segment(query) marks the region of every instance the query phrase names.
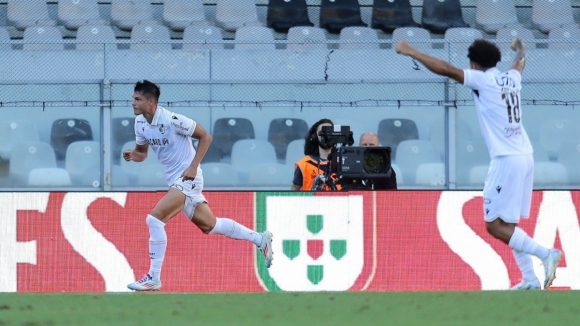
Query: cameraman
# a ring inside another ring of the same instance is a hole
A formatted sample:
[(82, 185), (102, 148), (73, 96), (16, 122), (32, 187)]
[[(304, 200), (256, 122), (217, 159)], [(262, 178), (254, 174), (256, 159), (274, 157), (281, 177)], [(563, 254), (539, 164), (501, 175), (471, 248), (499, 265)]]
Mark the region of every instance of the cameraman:
[[(310, 191), (314, 183), (316, 177), (321, 174), (325, 174), (329, 167), (328, 156), (332, 149), (331, 145), (321, 143), (319, 133), (323, 126), (333, 126), (333, 122), (329, 119), (321, 119), (311, 127), (305, 137), (304, 154), (306, 156), (296, 163), (293, 181), (292, 180), (291, 190), (299, 190)], [(323, 190), (330, 190), (330, 187), (324, 186)]]
[[(387, 174), (390, 173), (390, 177), (385, 179), (365, 180), (362, 181), (364, 185), (371, 187), (372, 190), (388, 190), (386, 189), (396, 190), (397, 188), (396, 176), (395, 172), (391, 166)], [(366, 147), (379, 147), (379, 141), (378, 137), (375, 133), (371, 132), (364, 132), (360, 137), (359, 142), (359, 146)]]

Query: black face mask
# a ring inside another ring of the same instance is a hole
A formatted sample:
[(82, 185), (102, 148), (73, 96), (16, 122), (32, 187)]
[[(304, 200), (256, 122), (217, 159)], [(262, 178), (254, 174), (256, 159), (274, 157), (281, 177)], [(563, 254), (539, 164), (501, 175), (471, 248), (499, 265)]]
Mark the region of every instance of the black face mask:
[(333, 147), (332, 146), (332, 145), (328, 143), (323, 144), (320, 142), (318, 142), (320, 148), (325, 149), (323, 150), (327, 150)]

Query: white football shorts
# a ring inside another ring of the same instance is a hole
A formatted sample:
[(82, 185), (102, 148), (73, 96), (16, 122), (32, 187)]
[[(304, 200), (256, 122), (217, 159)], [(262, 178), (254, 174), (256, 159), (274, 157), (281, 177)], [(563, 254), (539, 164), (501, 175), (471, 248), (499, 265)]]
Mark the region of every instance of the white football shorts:
[(181, 191), (186, 197), (184, 207), (182, 211), (190, 220), (192, 219), (195, 209), (199, 204), (204, 202), (207, 203), (206, 199), (202, 193), (204, 183), (203, 180), (203, 175), (198, 174), (194, 180), (183, 181), (182, 178), (178, 178), (171, 187), (173, 187)]
[(533, 186), (534, 162), (532, 153), (523, 155), (514, 155), (494, 157), (491, 161), (484, 187), (484, 203), (483, 207), (484, 211), (484, 217), (486, 222), (491, 222), (498, 218), (508, 223), (518, 223), (521, 217), (525, 218), (529, 217)]

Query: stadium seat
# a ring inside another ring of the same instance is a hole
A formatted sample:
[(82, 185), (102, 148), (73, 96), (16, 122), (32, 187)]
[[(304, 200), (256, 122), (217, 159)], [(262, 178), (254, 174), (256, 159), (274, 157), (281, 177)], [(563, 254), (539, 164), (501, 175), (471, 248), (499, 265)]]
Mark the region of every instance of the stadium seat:
[(268, 132), (268, 140), (275, 148), (277, 158), (280, 160), (285, 160), (287, 148), (289, 143), (295, 140), (304, 138), (309, 128), (307, 124), (303, 119), (291, 118), (278, 118), (272, 120), (269, 125)]
[(469, 25), (464, 22), (460, 1), (458, 0), (423, 0), (422, 20), (421, 18), (422, 27), (427, 29), (433, 33), (442, 34), (448, 29), (454, 27), (469, 27)]
[[(51, 41), (58, 41), (62, 40), (62, 35), (60, 31), (57, 27), (51, 26), (40, 26), (36, 25), (25, 28), (23, 39), (26, 41), (36, 42)], [(23, 43), (23, 50), (63, 50), (65, 46), (61, 43)]]
[(444, 187), (446, 184), (445, 163), (423, 163), (417, 167), (415, 183), (419, 185), (431, 187)]
[(568, 178), (566, 168), (562, 164), (554, 162), (538, 162), (534, 164), (534, 187), (548, 187), (556, 185), (564, 185), (568, 183)]
[(537, 162), (546, 162), (550, 161), (549, 153), (548, 152), (541, 143), (537, 142), (532, 142), (533, 152), (534, 161)]
[(532, 24), (543, 33), (548, 33), (551, 29), (568, 25), (573, 25), (575, 24), (573, 16), (571, 1), (569, 0), (533, 0), (532, 5)]
[(360, 8), (358, 0), (345, 0), (341, 1), (329, 0), (321, 0), (319, 22), (319, 27), (326, 29), (329, 33), (338, 34), (343, 28), (353, 26), (359, 26), (366, 27), (367, 25), (362, 21), (361, 16)]
[(233, 32), (243, 26), (259, 26), (263, 25), (258, 21), (257, 9), (255, 0), (215, 0), (216, 6), (215, 5), (216, 14), (216, 25), (226, 31)]
[(479, 166), (475, 166), (470, 169), (469, 178), (469, 185), (479, 185), (483, 186), (489, 169), (489, 165), (477, 165)]
[(51, 129), (50, 145), (51, 145), (55, 152), (57, 161), (64, 161), (65, 159), (67, 149), (70, 144), (76, 141), (89, 140), (93, 140), (93, 135), (91, 126), (87, 120), (81, 119), (76, 119), (58, 119), (53, 122)]
[[(511, 42), (514, 37), (518, 37), (524, 40), (533, 40), (535, 37), (532, 31), (528, 29), (523, 27), (513, 26), (502, 28), (498, 30), (496, 36), (496, 40), (501, 41), (498, 45), (501, 49), (505, 50), (509, 50)], [(528, 44), (528, 49), (534, 45), (532, 44)]]
[(443, 43), (446, 49), (449, 45), (453, 51), (460, 51), (464, 52), (473, 42), (474, 40), (483, 38), (482, 32), (478, 29), (467, 27), (454, 27), (446, 30), (444, 35), (444, 39), (450, 43)]
[(396, 149), (396, 163), (400, 168), (404, 179), (413, 181), (412, 183), (406, 182), (413, 185), (417, 178), (417, 172), (419, 165), (427, 163), (443, 163), (437, 150), (433, 144), (429, 141), (425, 140), (412, 139), (414, 140), (404, 140), (400, 142)]
[[(131, 40), (136, 42), (130, 44), (130, 50), (141, 50), (158, 51), (171, 50), (172, 48), (172, 44), (168, 42), (171, 40), (169, 28), (163, 25), (149, 24), (138, 24), (133, 27), (131, 33)], [(167, 43), (149, 43), (149, 41), (167, 41)]]
[(432, 42), (423, 42), (417, 43), (412, 40), (430, 40), (431, 36), (430, 32), (426, 29), (419, 27), (399, 27), (394, 30), (392, 36), (393, 42), (393, 48), (400, 40), (406, 40), (410, 44), (419, 49), (427, 49), (432, 48)]
[(167, 181), (165, 177), (164, 168), (160, 163), (158, 164), (146, 164), (139, 167), (139, 172), (136, 178), (136, 186), (143, 187), (153, 187), (163, 189), (167, 189), (168, 187)]
[(234, 142), (231, 155), (231, 165), (238, 171), (242, 184), (247, 180), (250, 168), (256, 164), (271, 163), (277, 163), (276, 153), (274, 147), (268, 141), (256, 139), (244, 139)]
[(222, 163), (202, 163), (201, 167), (203, 172), (204, 182), (204, 187), (226, 187), (239, 186), (240, 182), (237, 170), (228, 164)]
[(244, 26), (237, 29), (235, 33), (235, 41), (242, 41), (257, 42), (255, 43), (236, 43), (233, 47), (237, 50), (275, 50), (274, 37), (273, 31), (271, 28), (260, 26)]
[(112, 23), (122, 30), (128, 31), (132, 30), (133, 27), (141, 22), (149, 22), (153, 20), (153, 9), (150, 1), (119, 0), (111, 0), (111, 19)]
[(263, 163), (261, 164), (256, 164), (250, 168), (247, 185), (251, 186), (268, 187), (283, 187), (287, 188), (291, 185), (294, 173), (293, 168), (284, 164), (272, 163)]
[(572, 120), (562, 119), (550, 119), (542, 123), (540, 130), (539, 139), (540, 144), (547, 150), (551, 159), (556, 159), (562, 144), (569, 142), (571, 140), (575, 140), (580, 139), (580, 125), (576, 122)]
[(409, 0), (374, 0), (373, 5), (371, 21), (371, 27), (375, 29), (379, 29), (387, 33), (392, 33), (396, 28), (403, 27), (419, 27), (419, 24), (414, 21), (412, 15), (412, 9)]
[(76, 30), (81, 26), (88, 24), (93, 25), (104, 25), (108, 22), (100, 17), (98, 0), (60, 0), (58, 3), (58, 18), (61, 24), (64, 25), (67, 29)]
[(37, 25), (46, 26), (56, 26), (56, 21), (49, 18), (47, 2), (44, 0), (7, 0), (7, 23), (20, 30), (24, 30), (28, 27)]
[(558, 163), (561, 163), (566, 168), (568, 177), (568, 181), (572, 184), (580, 184), (580, 140), (572, 140), (562, 144), (558, 153)]
[[(222, 41), (222, 31), (220, 28), (213, 26), (205, 26), (191, 25), (186, 27), (183, 33), (183, 40), (185, 41), (189, 40), (202, 41)], [(182, 49), (187, 50), (201, 50), (222, 49), (224, 48), (223, 43), (184, 43)]]
[(73, 184), (78, 185), (82, 185), (86, 175), (89, 174), (95, 175), (95, 171), (98, 171), (96, 178), (97, 181), (101, 180), (100, 175), (102, 156), (102, 147), (100, 142), (96, 141), (77, 141), (72, 143), (67, 147), (65, 162), (65, 168), (69, 175)]
[(1, 123), (0, 124), (0, 146), (0, 158), (6, 161), (10, 160), (11, 152), (14, 144), (21, 142), (40, 142), (39, 133), (36, 125), (33, 121), (5, 119), (7, 120)]
[(276, 32), (287, 33), (290, 28), (297, 26), (303, 27), (306, 26), (314, 26), (314, 24), (309, 20), (306, 0), (268, 0), (267, 19), (267, 26), (274, 29)]
[[(76, 37), (77, 41), (88, 41), (92, 42), (105, 41), (112, 41), (116, 40), (115, 34), (111, 26), (105, 25), (83, 25), (78, 28)], [(104, 50), (104, 45), (97, 43), (82, 43), (80, 42), (76, 44), (76, 50)], [(110, 45), (113, 49), (117, 49), (117, 45), (115, 44)]]
[[(6, 41), (10, 41), (12, 39), (11, 38), (8, 31), (5, 27), (0, 26), (0, 42)], [(11, 50), (12, 48), (11, 44), (5, 43), (0, 43), (0, 51), (7, 50)]]
[[(379, 49), (378, 36), (376, 30), (368, 27), (362, 27), (358, 26), (356, 27), (346, 27), (342, 29), (340, 33), (339, 38), (341, 42), (339, 45), (339, 49)], [(361, 40), (361, 43), (348, 43), (349, 42), (356, 42)], [(346, 41), (347, 43), (342, 43), (342, 41)], [(373, 43), (374, 40), (377, 43)]]
[(20, 142), (14, 144), (11, 154), (9, 166), (9, 177), (25, 186), (28, 184), (30, 171), (39, 168), (57, 168), (54, 151), (49, 144), (42, 142)]
[(239, 140), (246, 139), (254, 139), (255, 137), (254, 128), (252, 122), (245, 118), (235, 118), (221, 118), (216, 120), (214, 124), (212, 133), (213, 139), (211, 147), (215, 147), (218, 153), (220, 160), (226, 157), (231, 157), (231, 155), (233, 144)]
[(133, 142), (130, 148), (134, 148), (135, 144), (136, 137), (134, 127), (134, 117), (119, 117), (111, 119), (111, 138), (112, 142), (111, 144), (113, 163), (118, 164), (121, 157), (122, 151), (129, 148), (121, 147), (129, 142)]
[(163, 7), (163, 18), (164, 24), (173, 30), (178, 31), (182, 31), (187, 27), (193, 24), (197, 26), (204, 25), (208, 25), (208, 22), (206, 21), (204, 5), (202, 0), (164, 0)]
[(289, 50), (326, 50), (327, 48), (325, 30), (318, 27), (299, 26), (290, 28), (287, 34), (287, 41), (302, 41), (304, 42), (289, 43), (285, 46)]
[[(413, 139), (419, 139), (418, 129), (416, 124), (413, 120), (407, 119), (393, 119), (384, 119), (379, 122), (378, 130), (377, 134), (381, 145), (391, 147), (392, 151), (392, 159), (395, 160), (397, 153), (397, 146), (403, 141)], [(411, 178), (405, 178), (408, 180), (415, 180), (414, 176)]]
[[(548, 44), (548, 48), (553, 49), (580, 48), (580, 28), (576, 27), (569, 27), (560, 27), (551, 29), (548, 36), (549, 43)], [(553, 40), (564, 40), (564, 42), (556, 42)]]
[(304, 153), (304, 143), (305, 143), (304, 139), (296, 139), (298, 140), (291, 141), (288, 145), (286, 152), (286, 157), (285, 161), (287, 166), (294, 168), (296, 162), (297, 162), (305, 156)]
[(458, 140), (456, 144), (456, 159), (455, 163), (456, 167), (456, 181), (458, 185), (470, 184), (471, 172), (472, 168), (479, 166), (484, 166), (489, 164), (490, 159), (488, 150), (485, 143), (474, 141), (464, 141)]
[(402, 172), (400, 168), (397, 164), (393, 163), (391, 163), (391, 167), (395, 173), (396, 174), (397, 184), (398, 185), (404, 185), (405, 183), (405, 181)]
[(477, 0), (476, 9), (476, 23), (487, 33), (497, 33), (500, 29), (518, 24), (514, 0), (503, 0), (499, 1), (495, 0)]
[(28, 186), (35, 187), (58, 187), (71, 186), (71, 181), (70, 177), (68, 173), (65, 169), (57, 168), (35, 168), (30, 171), (28, 179)]
[[(133, 184), (137, 184), (139, 182), (143, 182), (143, 184), (147, 184), (151, 179), (156, 180), (158, 176), (152, 176), (149, 180), (145, 177), (139, 181), (139, 176), (142, 174), (152, 173), (158, 171), (163, 171), (163, 165), (158, 161), (157, 156), (149, 145), (148, 155), (146, 159), (141, 162), (125, 161), (122, 157), (122, 153), (120, 153), (120, 166), (122, 170), (122, 173), (127, 175), (130, 182), (133, 182)], [(131, 149), (135, 148), (135, 140), (126, 143), (121, 147), (124, 149)], [(168, 185), (165, 183), (163, 184), (166, 186)]]

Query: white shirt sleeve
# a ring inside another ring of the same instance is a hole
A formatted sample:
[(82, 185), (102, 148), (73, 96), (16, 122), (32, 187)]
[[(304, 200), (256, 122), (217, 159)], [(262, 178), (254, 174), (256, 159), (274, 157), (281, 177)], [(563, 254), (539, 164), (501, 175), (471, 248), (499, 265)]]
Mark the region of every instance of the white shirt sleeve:
[(485, 79), (485, 73), (481, 71), (472, 69), (464, 69), (464, 85), (474, 90), (478, 90), (484, 85)]
[(143, 134), (144, 122), (137, 119), (135, 121), (135, 126), (134, 126), (136, 137), (136, 143), (139, 145), (143, 145), (147, 144), (147, 140), (144, 136)]
[(173, 113), (171, 117), (171, 125), (174, 133), (189, 137), (191, 137), (197, 125), (196, 121), (185, 116), (180, 114)]

